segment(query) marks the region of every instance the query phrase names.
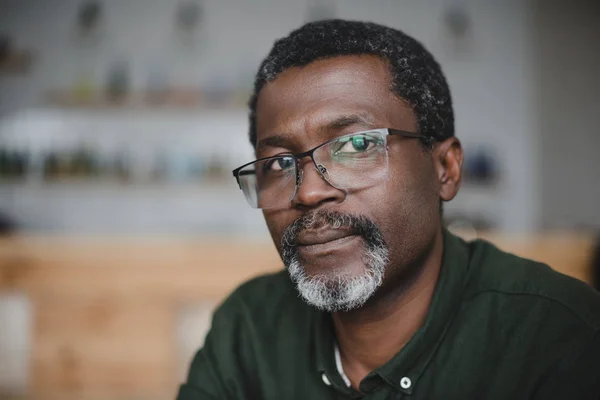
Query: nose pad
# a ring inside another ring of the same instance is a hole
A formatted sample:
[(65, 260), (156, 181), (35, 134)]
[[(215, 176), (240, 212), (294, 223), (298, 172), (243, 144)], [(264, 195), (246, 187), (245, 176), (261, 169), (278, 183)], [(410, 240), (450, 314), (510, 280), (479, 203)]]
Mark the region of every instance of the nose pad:
[(298, 171), (298, 173), (296, 179), (296, 187), (300, 186), (301, 182), (302, 184), (303, 176), (303, 172), (304, 170), (300, 168)]
[[(322, 165), (318, 164), (320, 165), (317, 165), (317, 170), (322, 177), (328, 182), (329, 182), (327, 170), (327, 168)], [(297, 175), (296, 182), (296, 187), (300, 186), (303, 180), (304, 169), (300, 168)]]
[(329, 174), (327, 168), (321, 164), (317, 164), (317, 169), (322, 178), (332, 186), (337, 188), (338, 187), (331, 182)]
[(321, 164), (317, 164), (317, 169), (322, 177), (323, 177), (323, 179), (331, 185), (337, 188), (337, 186), (332, 183), (330, 179), (330, 176), (326, 167)]
[[(348, 194), (348, 190), (338, 188), (329, 181), (329, 175), (328, 171), (326, 167), (320, 164), (316, 164), (316, 169), (320, 177), (331, 187), (339, 191), (343, 192), (343, 196), (336, 200), (338, 202), (344, 202)], [(304, 175), (304, 168), (299, 168), (296, 179), (296, 184), (292, 198), (292, 200), (296, 198), (300, 190), (300, 185), (302, 184)], [(333, 197), (330, 193), (329, 195), (333, 200)]]
[(327, 178), (328, 175), (326, 175), (327, 173), (327, 168), (320, 164), (316, 166), (321, 175), (325, 178)]

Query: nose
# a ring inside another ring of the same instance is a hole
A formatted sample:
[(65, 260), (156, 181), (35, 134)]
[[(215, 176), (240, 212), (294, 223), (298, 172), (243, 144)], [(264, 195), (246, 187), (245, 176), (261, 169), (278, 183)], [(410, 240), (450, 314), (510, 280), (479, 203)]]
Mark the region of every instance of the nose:
[(328, 173), (325, 167), (321, 165), (316, 165), (311, 162), (307, 162), (299, 168), (299, 181), (295, 196), (292, 201), (294, 205), (298, 207), (313, 208), (329, 202), (340, 203), (344, 201), (346, 197), (346, 192), (333, 186), (326, 178)]

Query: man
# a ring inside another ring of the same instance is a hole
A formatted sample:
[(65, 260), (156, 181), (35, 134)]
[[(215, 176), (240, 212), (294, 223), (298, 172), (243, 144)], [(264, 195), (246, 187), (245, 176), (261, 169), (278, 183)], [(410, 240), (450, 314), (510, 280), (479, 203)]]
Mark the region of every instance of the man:
[(418, 42), (397, 30), (369, 23), (332, 20), (307, 24), (276, 43), (260, 67), (250, 105), (250, 139), (258, 158), (233, 172), (251, 206), (261, 208), (272, 237), (286, 267), (281, 273), (257, 278), (241, 286), (215, 312), (211, 330), (191, 366), (187, 383), (180, 388), (179, 399), (486, 399), (597, 399), (600, 392), (600, 297), (585, 284), (552, 271), (544, 265), (509, 255), (482, 241), (465, 242), (445, 231), (442, 225), (442, 202), (451, 200), (460, 188), (463, 154), (459, 140), (454, 137), (453, 113), (448, 85), (436, 61)]

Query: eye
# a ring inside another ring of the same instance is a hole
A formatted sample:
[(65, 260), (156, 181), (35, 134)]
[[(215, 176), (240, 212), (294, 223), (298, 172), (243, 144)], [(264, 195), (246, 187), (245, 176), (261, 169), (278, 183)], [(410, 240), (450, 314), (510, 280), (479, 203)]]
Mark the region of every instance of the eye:
[(360, 134), (362, 135), (356, 135), (340, 139), (340, 142), (335, 154), (362, 153), (370, 149), (377, 144), (377, 138), (366, 135)]
[(264, 170), (268, 172), (273, 171), (284, 171), (294, 167), (294, 161), (293, 157), (280, 157), (272, 159), (266, 161), (264, 168)]

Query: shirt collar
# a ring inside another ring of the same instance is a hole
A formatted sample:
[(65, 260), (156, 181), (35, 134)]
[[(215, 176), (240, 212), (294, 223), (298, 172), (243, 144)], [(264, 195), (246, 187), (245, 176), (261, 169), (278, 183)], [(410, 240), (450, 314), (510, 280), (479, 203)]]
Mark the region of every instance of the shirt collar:
[(337, 370), (335, 359), (335, 350), (336, 342), (333, 324), (330, 314), (325, 312), (319, 312), (316, 320), (314, 336), (315, 340), (316, 363), (317, 371), (325, 377), (330, 385), (343, 394), (353, 397), (359, 394), (352, 388), (347, 386), (344, 380)]
[[(469, 260), (469, 254), (468, 245), (461, 239), (444, 230), (443, 234), (444, 248), (443, 259), (440, 274), (428, 313), (424, 324), (415, 334), (403, 349), (387, 363), (368, 375), (365, 380), (375, 379), (379, 377), (399, 391), (410, 395), (418, 383), (420, 377), (437, 350), (457, 309), (466, 285)], [(334, 353), (335, 339), (330, 313), (320, 313), (316, 327), (315, 345), (317, 366), (318, 371), (325, 374), (332, 385), (339, 391), (350, 395), (358, 393), (351, 388), (348, 388), (336, 368)]]

